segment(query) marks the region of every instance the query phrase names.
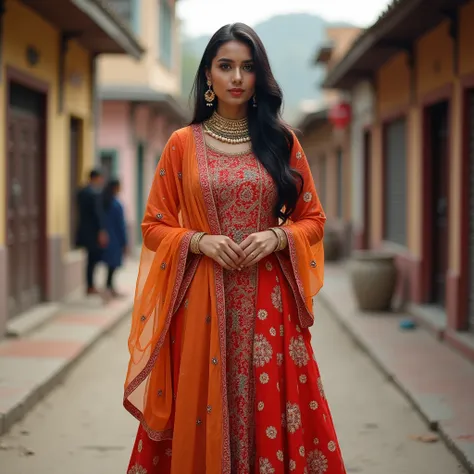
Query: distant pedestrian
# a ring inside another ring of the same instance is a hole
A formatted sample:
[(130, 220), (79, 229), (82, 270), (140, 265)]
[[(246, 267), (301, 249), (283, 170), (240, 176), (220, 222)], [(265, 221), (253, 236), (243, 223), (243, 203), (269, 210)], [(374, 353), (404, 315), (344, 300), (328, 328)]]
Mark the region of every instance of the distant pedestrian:
[(84, 248), (87, 252), (86, 282), (88, 295), (99, 293), (94, 284), (94, 274), (96, 266), (101, 259), (103, 248), (107, 245), (108, 239), (107, 233), (105, 229), (104, 215), (102, 203), (102, 197), (103, 177), (100, 171), (93, 169), (89, 175), (89, 181), (87, 185), (79, 190), (77, 198), (78, 210), (78, 225), (76, 237), (76, 244), (80, 247)]
[(103, 262), (107, 265), (108, 270), (106, 286), (107, 294), (113, 297), (121, 297), (114, 284), (114, 277), (117, 269), (122, 265), (123, 257), (127, 250), (127, 240), (126, 225), (123, 207), (117, 197), (120, 191), (120, 180), (114, 179), (109, 182), (105, 188), (103, 198), (105, 224), (105, 228), (109, 238), (108, 243), (103, 252), (102, 257)]

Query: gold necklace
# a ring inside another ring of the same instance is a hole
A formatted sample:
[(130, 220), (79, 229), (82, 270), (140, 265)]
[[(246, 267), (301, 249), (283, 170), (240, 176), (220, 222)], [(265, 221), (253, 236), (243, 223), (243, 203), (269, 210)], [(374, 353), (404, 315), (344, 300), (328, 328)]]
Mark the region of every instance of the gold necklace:
[(248, 142), (251, 140), (248, 129), (248, 122), (247, 118), (233, 120), (235, 119), (227, 119), (214, 112), (212, 116), (203, 124), (204, 132), (213, 138), (222, 142), (230, 144), (239, 144)]

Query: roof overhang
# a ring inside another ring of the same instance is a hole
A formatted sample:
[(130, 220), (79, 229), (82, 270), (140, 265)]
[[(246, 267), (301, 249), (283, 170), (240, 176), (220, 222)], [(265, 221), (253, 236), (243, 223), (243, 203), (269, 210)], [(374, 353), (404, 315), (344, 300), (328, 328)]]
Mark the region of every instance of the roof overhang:
[(459, 6), (466, 2), (466, 0), (395, 0), (376, 23), (362, 33), (356, 40), (351, 48), (336, 66), (329, 72), (322, 85), (326, 88), (335, 88), (349, 91), (360, 80), (372, 78), (377, 70), (394, 55), (401, 51), (411, 51), (415, 40), (448, 18), (450, 18)]
[(303, 134), (307, 131), (308, 128), (312, 127), (316, 127), (328, 121), (328, 109), (326, 108), (314, 112), (308, 113), (301, 117), (296, 128)]
[(66, 38), (74, 38), (87, 49), (96, 54), (106, 53), (113, 54), (127, 54), (138, 59), (143, 54), (144, 50), (124, 20), (108, 6), (105, 0), (20, 0), (52, 24), (58, 27)]
[(159, 92), (147, 86), (115, 85), (99, 85), (98, 96), (101, 101), (127, 101), (139, 104), (146, 104), (153, 105), (164, 113), (174, 117), (183, 123), (189, 120), (189, 114), (186, 108), (174, 97), (170, 94)]

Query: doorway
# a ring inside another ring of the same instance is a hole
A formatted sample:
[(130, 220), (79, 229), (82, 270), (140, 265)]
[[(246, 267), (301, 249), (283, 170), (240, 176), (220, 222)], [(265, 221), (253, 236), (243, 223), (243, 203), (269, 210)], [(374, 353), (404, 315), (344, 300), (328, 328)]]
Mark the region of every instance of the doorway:
[(82, 131), (82, 120), (72, 117), (70, 119), (69, 133), (70, 163), (70, 208), (69, 212), (70, 220), (70, 248), (72, 249), (76, 248), (77, 215), (77, 193), (80, 182), (81, 157)]
[(45, 294), (45, 276), (43, 272), (46, 262), (42, 259), (45, 254), (45, 234), (45, 124), (46, 120), (45, 107), (46, 101), (44, 95), (15, 82), (9, 82), (7, 128), (8, 153), (7, 158), (7, 227), (8, 277), (8, 317), (13, 317), (43, 301)]
[(431, 224), (425, 231), (429, 232), (429, 238), (426, 242), (431, 241), (431, 249), (429, 257), (431, 261), (431, 266), (429, 286), (429, 302), (444, 308), (446, 301), (446, 278), (448, 267), (448, 247), (449, 243), (448, 210), (449, 180), (448, 118), (449, 110), (448, 102), (444, 101), (429, 107), (426, 112), (427, 116), (428, 160), (428, 178), (431, 182), (429, 193), (429, 216)]

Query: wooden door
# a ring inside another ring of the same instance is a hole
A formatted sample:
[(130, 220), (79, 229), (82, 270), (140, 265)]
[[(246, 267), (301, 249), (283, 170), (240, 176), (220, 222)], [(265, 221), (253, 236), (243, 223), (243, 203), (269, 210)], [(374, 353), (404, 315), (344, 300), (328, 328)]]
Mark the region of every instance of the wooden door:
[(42, 96), (20, 86), (11, 84), (10, 91), (7, 131), (8, 149), (7, 180), (7, 229), (9, 317), (14, 316), (40, 302), (43, 298), (44, 281), (41, 270), (42, 266), (41, 256), (44, 252), (43, 201), (42, 155), (43, 151)]
[(79, 175), (81, 160), (80, 154), (81, 148), (82, 120), (71, 117), (70, 122), (70, 137), (69, 141), (70, 149), (70, 207), (69, 211), (70, 219), (70, 247), (75, 249), (76, 245), (77, 217), (77, 200), (76, 198), (80, 182)]
[(445, 303), (446, 283), (446, 277), (448, 266), (448, 183), (449, 176), (448, 157), (448, 104), (445, 102), (432, 106), (429, 111), (430, 121), (430, 141), (432, 177), (432, 194), (431, 198), (432, 208), (432, 270), (431, 293), (431, 302), (444, 307)]

